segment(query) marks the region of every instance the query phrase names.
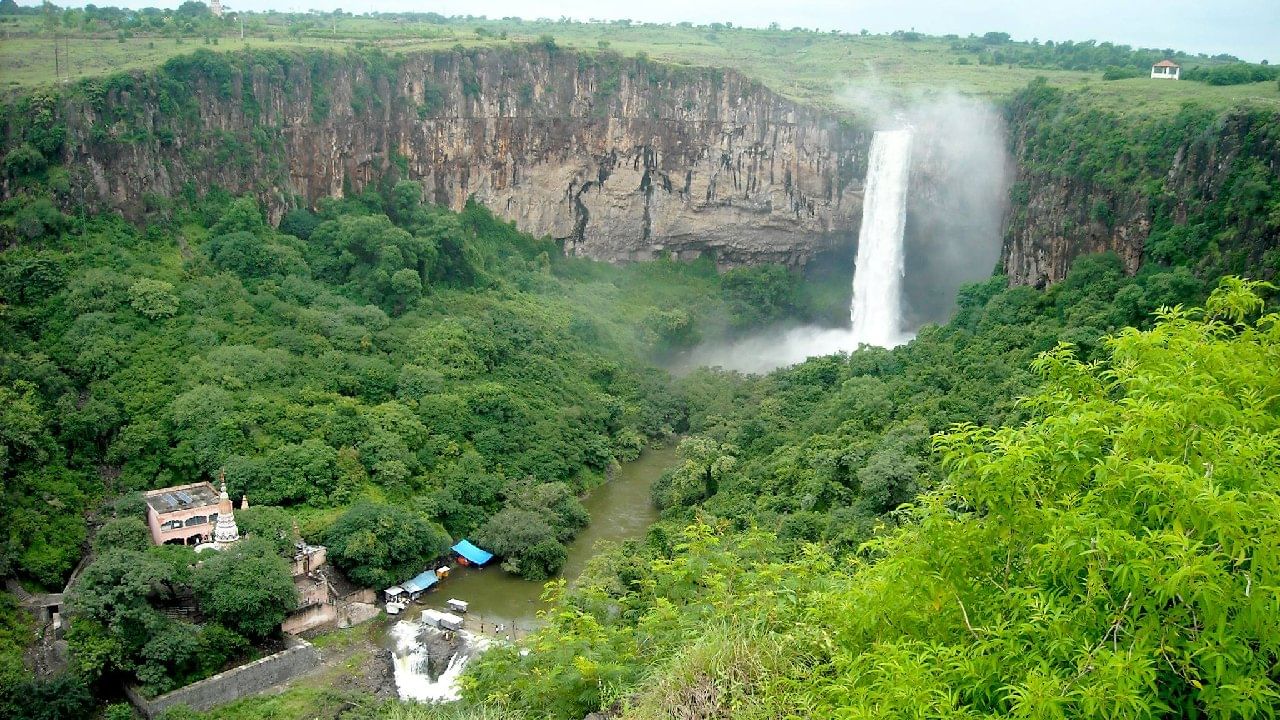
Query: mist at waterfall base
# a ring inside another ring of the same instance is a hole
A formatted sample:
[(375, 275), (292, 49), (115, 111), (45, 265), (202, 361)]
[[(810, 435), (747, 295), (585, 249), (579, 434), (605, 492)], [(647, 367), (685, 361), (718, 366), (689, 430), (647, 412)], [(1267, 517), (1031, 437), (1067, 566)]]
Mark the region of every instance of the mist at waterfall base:
[[(824, 327), (810, 325), (774, 328), (728, 342), (698, 345), (679, 361), (676, 371), (712, 366), (749, 373), (763, 373), (819, 356), (856, 351), (861, 344), (892, 347), (909, 341), (924, 323), (945, 323), (954, 311), (957, 291), (963, 284), (989, 278), (1000, 254), (1001, 226), (1008, 196), (1009, 164), (1001, 116), (990, 104), (948, 93), (895, 101), (872, 89), (854, 90), (842, 97), (843, 102), (876, 119), (875, 126), (884, 130), (910, 129), (910, 174), (902, 233), (901, 254), (865, 252), (868, 235), (864, 216), (852, 281), (855, 289), (851, 315), (857, 315), (860, 299), (864, 316), (862, 326)], [(858, 278), (858, 266), (871, 269), (874, 262), (874, 275)], [(864, 200), (864, 213), (868, 212), (867, 202), (875, 189), (868, 186)], [(897, 303), (885, 300), (897, 285)], [(870, 320), (880, 325), (868, 335)], [(861, 299), (855, 288), (866, 285)], [(874, 157), (868, 157), (868, 167), (874, 170)], [(877, 211), (894, 205), (891, 198)], [(871, 171), (865, 181), (875, 182)]]

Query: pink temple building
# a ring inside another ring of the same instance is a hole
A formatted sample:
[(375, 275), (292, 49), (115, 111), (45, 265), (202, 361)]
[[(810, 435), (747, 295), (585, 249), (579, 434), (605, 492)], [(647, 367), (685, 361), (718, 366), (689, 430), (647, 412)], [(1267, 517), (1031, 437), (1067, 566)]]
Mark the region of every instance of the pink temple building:
[[(150, 491), (144, 494), (148, 525), (154, 544), (178, 544), (196, 546), (210, 546), (217, 549), (237, 541), (240, 535), (235, 523), (232, 503), (227, 493), (224, 481), (220, 492), (208, 481)], [(246, 497), (242, 503), (242, 509), (248, 505)]]

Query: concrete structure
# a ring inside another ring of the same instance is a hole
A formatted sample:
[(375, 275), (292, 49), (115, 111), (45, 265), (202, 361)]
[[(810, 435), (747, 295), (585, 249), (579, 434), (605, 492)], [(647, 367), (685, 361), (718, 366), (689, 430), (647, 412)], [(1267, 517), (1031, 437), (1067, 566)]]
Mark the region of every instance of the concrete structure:
[(230, 512), (230, 503), (223, 504), (222, 497), (210, 482), (201, 482), (149, 491), (143, 495), (146, 503), (147, 520), (153, 544), (175, 544), (198, 545), (212, 542), (215, 528), (221, 514)]
[(152, 699), (145, 698), (136, 687), (126, 686), (126, 695), (144, 719), (158, 718), (165, 710), (178, 705), (185, 705), (196, 711), (206, 711), (212, 708), (267, 689), (290, 680), (317, 666), (321, 660), (319, 654), (311, 644), (300, 638), (286, 635), (286, 650), (235, 668)]
[[(213, 538), (212, 549), (220, 549), (236, 542), (240, 539), (238, 528), (235, 522), (231, 501), (228, 495), (224, 476), (221, 483), (221, 489), (219, 497), (219, 512), (216, 518)], [(243, 507), (247, 507), (247, 497), (245, 497)], [(208, 549), (208, 545), (199, 549)]]
[[(349, 622), (352, 616), (350, 606), (359, 602), (372, 603), (376, 596), (372, 590), (342, 595), (331, 579), (326, 565), (327, 559), (327, 547), (309, 545), (302, 541), (295, 522), (294, 530), (295, 542), (295, 554), (292, 560), (293, 581), (298, 595), (298, 607), (288, 615), (282, 625), (282, 630), (287, 633), (298, 633), (337, 623), (342, 620)], [(357, 612), (361, 616), (366, 614)]]
[(1155, 79), (1167, 79), (1176, 80), (1180, 79), (1180, 66), (1170, 60), (1165, 59), (1157, 63), (1152, 66), (1150, 78)]
[[(207, 481), (149, 491), (143, 495), (146, 503), (147, 522), (154, 544), (181, 544), (197, 546), (199, 550), (220, 549), (241, 539), (234, 517), (233, 506), (226, 489), (225, 476), (221, 476), (221, 491)], [(249, 507), (246, 495), (242, 501), (242, 509)]]
[(288, 633), (299, 633), (333, 624), (339, 619), (338, 606), (326, 600), (322, 602), (305, 605), (290, 613), (281, 624), (282, 631)]
[(292, 572), (294, 576), (304, 575), (325, 565), (327, 561), (327, 548), (323, 546), (313, 546), (297, 541), (295, 555), (292, 562)]

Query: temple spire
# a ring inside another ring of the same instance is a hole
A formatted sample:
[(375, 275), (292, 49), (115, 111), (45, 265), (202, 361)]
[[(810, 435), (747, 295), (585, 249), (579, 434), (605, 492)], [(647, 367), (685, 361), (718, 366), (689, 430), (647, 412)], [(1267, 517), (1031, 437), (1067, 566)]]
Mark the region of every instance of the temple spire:
[(220, 473), (220, 504), (218, 517), (215, 527), (213, 537), (215, 547), (220, 549), (239, 540), (239, 532), (234, 518), (233, 507), (227, 489), (225, 479), (225, 468)]

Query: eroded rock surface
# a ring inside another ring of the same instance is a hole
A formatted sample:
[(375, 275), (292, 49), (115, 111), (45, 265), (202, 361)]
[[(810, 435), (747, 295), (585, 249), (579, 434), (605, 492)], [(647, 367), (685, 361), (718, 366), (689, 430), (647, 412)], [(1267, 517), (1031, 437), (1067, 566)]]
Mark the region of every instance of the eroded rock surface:
[(160, 198), (220, 187), (233, 193), (256, 192), (276, 220), (290, 205), (357, 193), (367, 184), (407, 178), (423, 182), (427, 199), (459, 210), (471, 196), (526, 231), (563, 240), (566, 252), (614, 262), (671, 255), (686, 259), (711, 251), (722, 265), (766, 261), (798, 265), (832, 242), (834, 233), (857, 229), (870, 130), (796, 104), (729, 70), (669, 66), (607, 54), (585, 55), (534, 47), (413, 54), (392, 60), (381, 56), (271, 53), (212, 55), (113, 83), (93, 98), (67, 100), (62, 109), (69, 130), (64, 162), (72, 170), (73, 200), (92, 207), (117, 209), (139, 218)]

